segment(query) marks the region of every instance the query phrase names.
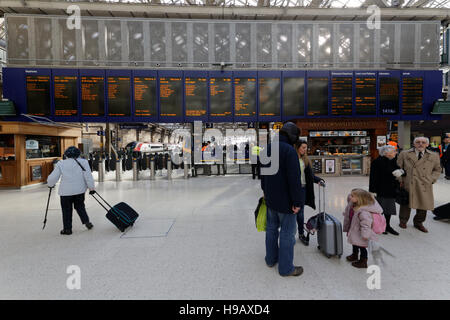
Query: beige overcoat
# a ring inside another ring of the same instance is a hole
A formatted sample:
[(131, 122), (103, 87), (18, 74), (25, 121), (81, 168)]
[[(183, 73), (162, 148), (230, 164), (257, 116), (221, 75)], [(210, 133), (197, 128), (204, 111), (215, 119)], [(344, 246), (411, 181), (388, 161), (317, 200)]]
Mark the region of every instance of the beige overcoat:
[(426, 150), (423, 156), (419, 161), (414, 148), (400, 152), (397, 162), (398, 166), (406, 172), (406, 176), (401, 177), (401, 181), (406, 189), (409, 193), (409, 207), (413, 209), (432, 210), (434, 209), (434, 204), (433, 185), (437, 180), (441, 173), (440, 160), (438, 154), (427, 149)]

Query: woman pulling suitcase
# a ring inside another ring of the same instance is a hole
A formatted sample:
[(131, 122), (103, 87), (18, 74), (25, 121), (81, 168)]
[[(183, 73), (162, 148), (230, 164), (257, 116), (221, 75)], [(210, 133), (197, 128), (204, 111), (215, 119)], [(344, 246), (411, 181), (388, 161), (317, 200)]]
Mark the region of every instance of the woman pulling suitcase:
[(88, 229), (92, 229), (93, 225), (89, 220), (84, 203), (86, 190), (89, 188), (91, 193), (95, 193), (95, 183), (87, 160), (80, 158), (81, 151), (77, 148), (71, 145), (64, 153), (66, 159), (62, 160), (55, 164), (54, 169), (48, 178), (47, 183), (50, 188), (54, 187), (61, 177), (61, 181), (58, 193), (60, 197), (63, 219), (63, 229), (60, 234), (67, 235), (72, 234), (72, 213), (74, 207), (80, 217), (81, 221)]

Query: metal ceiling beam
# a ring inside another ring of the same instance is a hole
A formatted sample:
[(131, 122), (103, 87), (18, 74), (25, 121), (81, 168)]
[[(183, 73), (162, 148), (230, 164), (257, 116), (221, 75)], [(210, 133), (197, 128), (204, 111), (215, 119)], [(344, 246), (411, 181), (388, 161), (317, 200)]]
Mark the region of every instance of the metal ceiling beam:
[[(171, 5), (115, 3), (81, 2), (76, 2), (82, 11), (90, 14), (94, 16), (100, 12), (110, 11), (115, 15), (133, 12), (137, 14), (161, 15), (168, 14), (172, 15), (177, 14), (187, 18), (189, 14), (200, 18), (202, 17), (207, 18), (213, 15), (228, 17), (242, 17), (249, 16), (253, 17), (256, 15), (260, 18), (266, 16), (283, 16), (284, 19), (301, 19), (315, 16), (325, 19), (332, 19), (337, 16), (340, 17), (355, 17), (355, 19), (366, 19), (368, 15), (365, 8), (308, 8), (290, 7), (289, 9), (276, 7), (229, 7), (207, 6), (187, 6)], [(383, 20), (396, 19), (400, 19), (408, 20), (416, 16), (422, 20), (446, 20), (450, 15), (450, 9), (441, 8), (437, 9), (427, 8), (381, 8), (381, 16)], [(55, 10), (66, 10), (69, 4), (76, 4), (71, 2), (66, 3), (62, 2), (46, 1), (28, 0), (26, 7), (16, 0), (0, 0), (0, 10), (6, 11), (6, 7), (18, 13), (27, 13), (30, 9)]]

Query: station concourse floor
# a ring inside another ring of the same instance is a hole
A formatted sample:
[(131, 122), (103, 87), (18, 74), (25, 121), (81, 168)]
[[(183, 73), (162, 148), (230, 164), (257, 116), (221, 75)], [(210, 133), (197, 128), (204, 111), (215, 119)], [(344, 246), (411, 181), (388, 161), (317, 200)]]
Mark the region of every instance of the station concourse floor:
[[(0, 253), (0, 299), (75, 299), (121, 299), (208, 300), (227, 299), (240, 300), (255, 299), (286, 300), (309, 299), (450, 299), (450, 250), (449, 241), (450, 222), (446, 221), (435, 221), (430, 210), (425, 225), (431, 231), (426, 235), (412, 226), (413, 211), (406, 230), (398, 228), (398, 215), (392, 218), (392, 225), (401, 235), (380, 235), (380, 244), (395, 257), (385, 254), (381, 270), (381, 289), (368, 290), (367, 280), (371, 275), (364, 269), (355, 269), (344, 258), (352, 252), (344, 234), (344, 256), (327, 259), (317, 248), (316, 236), (312, 237), (308, 248), (297, 240), (294, 250), (294, 264), (303, 266), (305, 272), (299, 277), (281, 277), (276, 267), (270, 268), (265, 265), (265, 233), (256, 231), (253, 211), (261, 194), (259, 180), (252, 180), (251, 175), (201, 176), (185, 180), (180, 175), (169, 181), (162, 176), (153, 181), (144, 176), (139, 181), (132, 181), (131, 172), (126, 172), (121, 182), (114, 181), (114, 172), (109, 172), (104, 182), (96, 183), (98, 192), (112, 205), (124, 200), (141, 214), (134, 226), (122, 234), (105, 217), (105, 210), (87, 194), (86, 206), (94, 228), (87, 231), (74, 210), (73, 235), (61, 236), (62, 220), (59, 198), (55, 188), (52, 193), (46, 229), (42, 229), (49, 188), (45, 184), (19, 190), (0, 190)], [(368, 187), (368, 176), (346, 176), (342, 177), (326, 177), (326, 211), (341, 220), (347, 194), (354, 187)], [(450, 182), (441, 177), (434, 186), (436, 207), (450, 201)], [(81, 289), (68, 290), (67, 283), (72, 274), (68, 267), (74, 265), (79, 266)], [(305, 207), (305, 220), (316, 213), (311, 208)], [(369, 255), (369, 266), (374, 260)], [(316, 185), (316, 204), (318, 198)]]

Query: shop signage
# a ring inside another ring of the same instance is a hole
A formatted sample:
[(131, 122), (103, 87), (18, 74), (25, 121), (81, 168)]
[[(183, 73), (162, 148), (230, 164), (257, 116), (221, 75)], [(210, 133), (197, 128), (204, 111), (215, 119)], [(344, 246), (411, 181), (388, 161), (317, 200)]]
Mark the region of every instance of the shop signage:
[(386, 145), (386, 136), (377, 136), (377, 148), (380, 148)]
[(335, 159), (326, 159), (325, 162), (326, 173), (329, 174), (334, 174), (335, 172)]
[(32, 174), (31, 179), (32, 181), (37, 180), (41, 180), (42, 178), (42, 167), (40, 166), (32, 166), (31, 168)]
[(38, 141), (34, 140), (26, 140), (26, 149), (29, 150), (35, 150), (39, 149), (39, 145)]

